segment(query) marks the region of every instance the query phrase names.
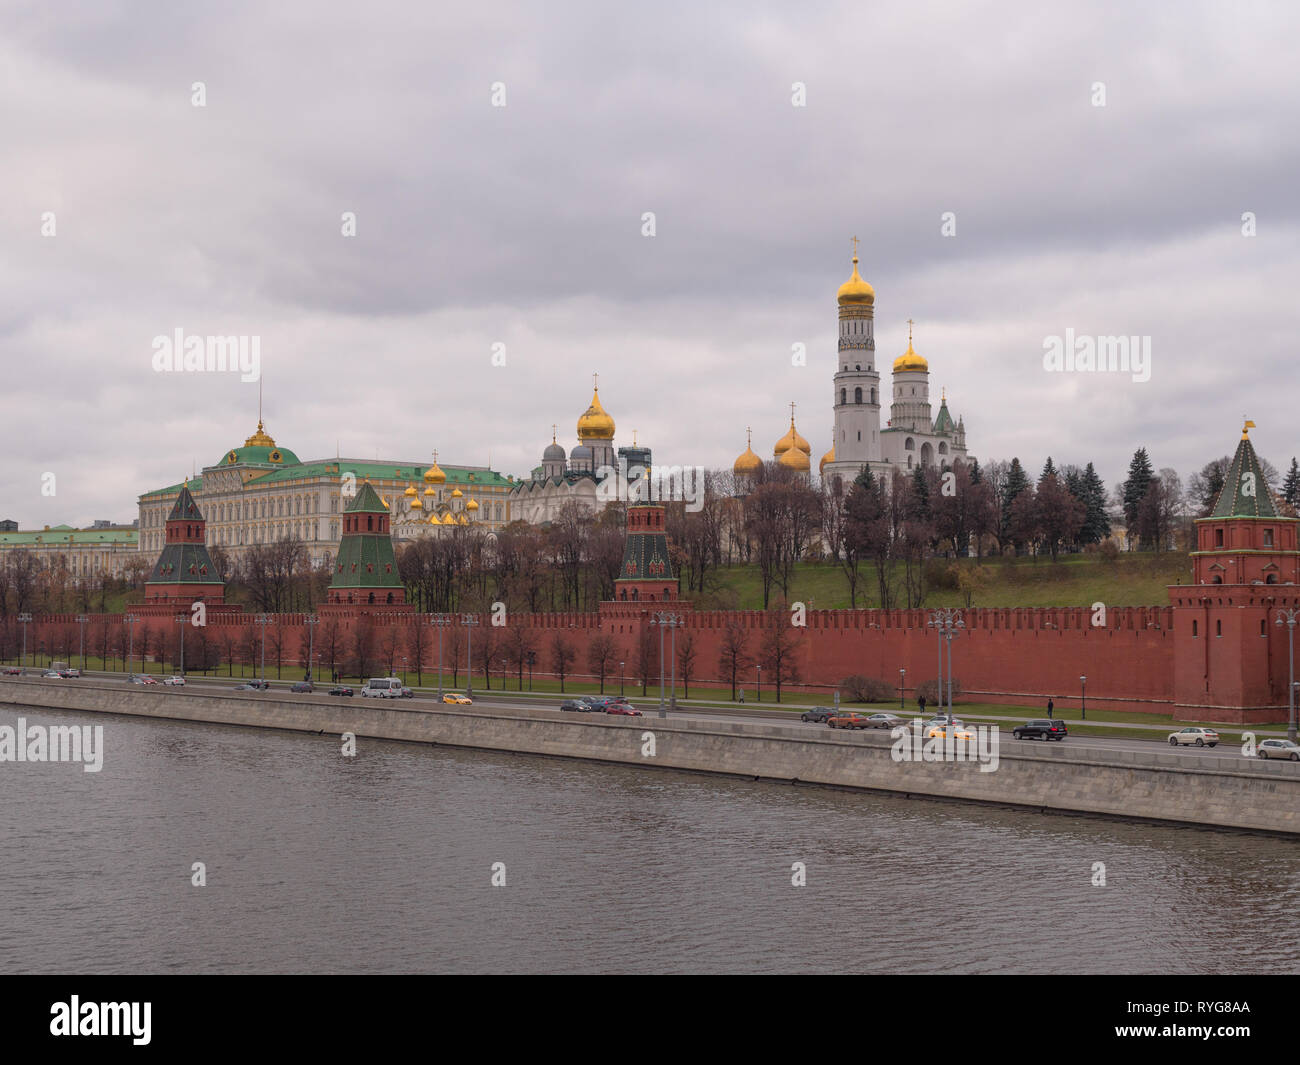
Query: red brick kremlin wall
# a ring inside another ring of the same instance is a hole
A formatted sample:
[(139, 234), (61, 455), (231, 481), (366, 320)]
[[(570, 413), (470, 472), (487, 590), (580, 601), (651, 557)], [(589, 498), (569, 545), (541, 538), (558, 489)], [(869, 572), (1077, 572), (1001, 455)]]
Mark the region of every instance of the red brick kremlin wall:
[[(1085, 608), (987, 608), (964, 610), (965, 631), (953, 641), (953, 669), (966, 700), (1043, 707), (1049, 695), (1062, 707), (1078, 707), (1080, 674), (1087, 674), (1088, 707), (1123, 711), (1169, 713), (1174, 709), (1174, 611), (1169, 607), (1109, 608), (1104, 628), (1091, 626), (1092, 611)], [(906, 669), (907, 703), (915, 705), (914, 685), (936, 678), (937, 636), (926, 627), (927, 611), (823, 610), (807, 612), (805, 628), (794, 629), (799, 682), (787, 686), (828, 702), (838, 681), (857, 673), (897, 686), (900, 668)], [(606, 633), (616, 641), (632, 689), (638, 645), (643, 628), (653, 638), (657, 679), (658, 627), (648, 624), (653, 611), (669, 604), (604, 603), (599, 613), (509, 615), (508, 625), (524, 624), (536, 633), (534, 677), (550, 676), (553, 633), (562, 632), (577, 652), (569, 675), (576, 680), (587, 680), (587, 649), (593, 637)], [(719, 658), (726, 628), (734, 624), (745, 632), (749, 655), (759, 657), (764, 632), (775, 616), (759, 611), (692, 612), (688, 603), (670, 604), (685, 620), (676, 637), (692, 633), (696, 649), (692, 685), (716, 685), (723, 681)], [(72, 614), (36, 617), (28, 633), (28, 649), (59, 639), (73, 658), (79, 651), (79, 628)], [(227, 633), (236, 632), (235, 661), (247, 661), (247, 630), (257, 630), (250, 613), (208, 613), (207, 641), (221, 652)], [(371, 614), (376, 658), (388, 626), (410, 627), (417, 616), (428, 632), (423, 670), (436, 669), (437, 633), (424, 616), (407, 612)], [(285, 678), (296, 675), (306, 644), (302, 614), (286, 614), (275, 618), (282, 635)], [(507, 630), (498, 627), (489, 635), (490, 615), (481, 613), (474, 637), (476, 689), (482, 687), (481, 657), (486, 638), (503, 648)], [(335, 616), (348, 634), (362, 615), (361, 609), (322, 609), (314, 638), (319, 652), (324, 625)], [(99, 647), (98, 627), (104, 619), (121, 636), (125, 631), (121, 615), (88, 615), (87, 648), (91, 654)], [(134, 625), (137, 657), (146, 627), (175, 639), (176, 623), (166, 618), (143, 618)], [(195, 629), (186, 630), (187, 667), (196, 660)], [(756, 677), (752, 665), (741, 682), (752, 703)], [(6, 655), (12, 658), (19, 631), (10, 619)], [(772, 699), (771, 676), (764, 670), (764, 700)], [(1286, 659), (1285, 633), (1271, 634)], [(268, 631), (267, 669), (275, 662)], [(444, 632), (444, 641), (461, 625), (458, 620)], [(512, 673), (509, 667), (497, 666), (495, 676)]]

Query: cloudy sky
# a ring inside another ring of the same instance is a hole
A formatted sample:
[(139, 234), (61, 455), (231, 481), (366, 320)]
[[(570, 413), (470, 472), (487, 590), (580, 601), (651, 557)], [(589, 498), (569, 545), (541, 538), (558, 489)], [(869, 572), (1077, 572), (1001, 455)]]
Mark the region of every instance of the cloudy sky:
[[(1292, 4), (798, 4), (545, 4), (14, 2), (0, 2), (0, 352), (5, 460), (0, 466), (0, 513), (26, 526), (134, 518), (136, 495), (215, 462), (255, 428), (259, 387), (230, 375), (154, 372), (153, 338), (174, 333), (260, 336), (266, 429), (303, 459), (344, 456), (482, 464), (519, 476), (535, 466), (554, 422), (569, 447), (595, 373), (623, 444), (635, 429), (661, 462), (729, 466), (753, 425), (756, 451), (769, 456), (793, 402), (815, 460), (829, 447), (838, 286), (849, 274), (850, 236), (861, 238), (862, 274), (875, 285), (878, 361), (885, 366), (906, 347), (907, 319), (977, 457), (1095, 463), (1111, 485), (1138, 445), (1185, 476), (1232, 447), (1248, 414), (1260, 452), (1281, 467), (1300, 449), (1295, 413), (1300, 247), (1297, 208), (1300, 16)], [(1065, 334), (1150, 336), (1152, 376), (1046, 373), (1043, 339)], [(356, 214), (356, 237), (342, 235), (344, 211)], [(944, 212), (956, 214), (956, 235), (941, 234)], [(1243, 213), (1254, 213), (1257, 236), (1243, 236)], [(792, 366), (792, 345), (802, 343), (808, 365)]]

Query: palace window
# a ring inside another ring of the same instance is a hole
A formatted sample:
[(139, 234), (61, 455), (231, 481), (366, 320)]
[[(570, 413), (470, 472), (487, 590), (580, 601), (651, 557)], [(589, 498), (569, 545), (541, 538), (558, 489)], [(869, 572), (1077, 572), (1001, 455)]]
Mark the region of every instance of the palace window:
[(1274, 547), (1274, 542), (1273, 531), (1270, 527), (1263, 530), (1263, 547)]
[(862, 390), (860, 386), (855, 389), (855, 404), (862, 404)]

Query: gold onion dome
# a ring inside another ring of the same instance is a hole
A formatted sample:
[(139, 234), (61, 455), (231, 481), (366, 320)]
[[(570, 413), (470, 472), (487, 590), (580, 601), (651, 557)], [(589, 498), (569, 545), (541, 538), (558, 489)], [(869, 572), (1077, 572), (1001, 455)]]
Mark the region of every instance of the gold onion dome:
[(413, 484), (408, 483), (408, 488), (404, 491), (404, 495), (409, 498), (413, 498), (417, 496), (417, 490)]
[(911, 324), (909, 319), (909, 342), (907, 351), (893, 362), (893, 372), (928, 372), (928, 363), (926, 359), (915, 352), (913, 346)]
[(819, 474), (823, 471), (826, 464), (835, 462), (835, 450), (834, 445), (830, 448), (821, 459), (819, 465)]
[(807, 456), (811, 455), (811, 445), (796, 430), (794, 420), (792, 415), (789, 431), (781, 438), (777, 442), (774, 448), (774, 457), (780, 459), (788, 450), (797, 449)]
[(468, 511), (475, 511), (479, 510), (479, 505), (477, 501), (471, 498), (467, 503), (465, 509)]
[(458, 488), (453, 489), (451, 494), (451, 498), (457, 499), (462, 498), (464, 493)]
[(411, 498), (409, 506), (413, 510), (423, 510), (423, 503), (417, 494)]
[(577, 422), (577, 433), (580, 440), (613, 440), (615, 433), (615, 421), (604, 409), (599, 400), (598, 389), (594, 389), (591, 404)]
[(274, 440), (265, 432), (262, 421), (260, 418), (256, 430), (245, 442), (245, 447), (256, 446), (260, 446), (273, 448), (276, 446)]
[(446, 480), (446, 475), (437, 464), (435, 455), (434, 463), (424, 472), (423, 478), (426, 483), (431, 485), (436, 484), (444, 484)]
[(840, 286), (837, 295), (838, 305), (845, 305), (864, 304), (870, 306), (874, 304), (875, 293), (873, 287), (861, 277), (858, 271), (859, 259), (855, 252), (853, 259), (853, 273), (849, 280)]
[(747, 446), (745, 450), (735, 461), (733, 465), (733, 474), (737, 476), (752, 476), (760, 470), (763, 461), (752, 449), (752, 435), (747, 429)]
[(810, 458), (803, 450), (793, 447), (786, 450), (780, 457), (778, 461), (781, 466), (799, 472), (810, 472)]
[(436, 495), (434, 490), (431, 486), (427, 486), (423, 493), (425, 497), (432, 497)]

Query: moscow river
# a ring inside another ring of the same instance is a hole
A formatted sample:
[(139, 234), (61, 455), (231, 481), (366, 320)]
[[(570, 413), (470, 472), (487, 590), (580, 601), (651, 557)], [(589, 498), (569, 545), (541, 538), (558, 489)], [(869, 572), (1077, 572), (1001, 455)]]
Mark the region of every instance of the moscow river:
[[(27, 724), (103, 724), (103, 770), (84, 773), (82, 765), (0, 762), (0, 971), (37, 973), (418, 972), (629, 972), (1300, 973), (1300, 940), (1292, 933), (1300, 901), (1300, 842), (1217, 830), (1157, 826), (564, 760), (361, 739), (355, 758), (341, 755), (339, 738), (32, 709)], [(196, 862), (204, 863), (206, 886), (192, 885)], [(8, 707), (0, 724), (14, 726), (19, 713)]]

